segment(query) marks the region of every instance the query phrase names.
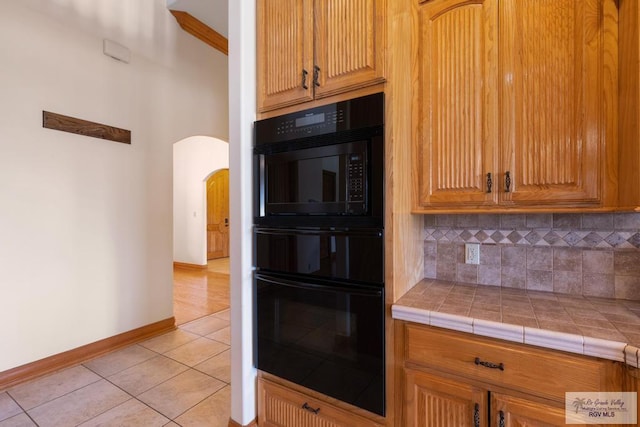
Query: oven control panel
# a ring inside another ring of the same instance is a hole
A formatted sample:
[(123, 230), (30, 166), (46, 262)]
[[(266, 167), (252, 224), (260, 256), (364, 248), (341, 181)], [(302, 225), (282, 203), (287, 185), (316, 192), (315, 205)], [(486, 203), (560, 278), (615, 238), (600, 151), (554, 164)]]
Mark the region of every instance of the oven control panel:
[(363, 154), (350, 154), (348, 160), (348, 173), (347, 177), (348, 181), (348, 202), (350, 203), (354, 202), (361, 203), (365, 201), (365, 194), (366, 172), (365, 160)]
[(344, 123), (344, 110), (340, 109), (338, 110), (332, 110), (325, 112), (307, 113), (296, 118), (285, 117), (276, 123), (275, 131), (277, 136), (287, 139), (290, 137), (301, 137), (334, 132)]
[(378, 93), (361, 97), (290, 113), (261, 120), (255, 121), (255, 146), (282, 142), (324, 135), (331, 135), (344, 131), (350, 131), (384, 125), (384, 98), (382, 93)]

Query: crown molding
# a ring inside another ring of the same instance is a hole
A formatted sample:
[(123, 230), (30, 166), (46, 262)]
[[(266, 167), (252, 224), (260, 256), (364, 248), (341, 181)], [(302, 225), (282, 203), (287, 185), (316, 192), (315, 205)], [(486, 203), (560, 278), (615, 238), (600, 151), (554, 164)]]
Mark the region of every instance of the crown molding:
[(175, 10), (170, 10), (180, 26), (183, 30), (192, 35), (228, 56), (228, 39), (191, 15), (187, 12)]

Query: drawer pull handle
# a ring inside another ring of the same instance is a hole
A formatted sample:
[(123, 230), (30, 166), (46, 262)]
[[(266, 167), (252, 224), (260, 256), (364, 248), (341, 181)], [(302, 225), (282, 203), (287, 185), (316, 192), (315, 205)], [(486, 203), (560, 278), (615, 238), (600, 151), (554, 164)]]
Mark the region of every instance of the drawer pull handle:
[(492, 191), (492, 175), (489, 171), (486, 176), (487, 176), (487, 193), (491, 193)]
[(502, 371), (504, 371), (504, 365), (503, 363), (497, 364), (489, 362), (483, 361), (480, 358), (476, 357), (474, 361), (476, 365), (480, 365), (493, 369), (498, 369)]
[(474, 427), (480, 427), (480, 420), (479, 405), (480, 404), (476, 403), (474, 409)]
[(499, 411), (499, 427), (505, 427), (505, 420), (504, 413), (503, 411)]
[(511, 180), (510, 172), (508, 171), (506, 171), (505, 176), (505, 192), (510, 192)]
[(315, 409), (309, 406), (307, 402), (305, 402), (302, 406), (302, 408), (315, 414), (318, 414), (321, 408), (317, 408)]

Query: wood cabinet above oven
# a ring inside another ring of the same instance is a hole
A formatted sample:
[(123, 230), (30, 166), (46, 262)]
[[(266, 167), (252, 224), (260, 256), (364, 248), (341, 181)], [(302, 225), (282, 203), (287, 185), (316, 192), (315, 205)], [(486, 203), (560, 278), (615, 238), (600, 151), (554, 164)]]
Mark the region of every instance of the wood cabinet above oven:
[(336, 0), (257, 0), (258, 19), (257, 36), (258, 111), (263, 112), (322, 98), (384, 82), (385, 38), (385, 0), (351, 0), (347, 2)]

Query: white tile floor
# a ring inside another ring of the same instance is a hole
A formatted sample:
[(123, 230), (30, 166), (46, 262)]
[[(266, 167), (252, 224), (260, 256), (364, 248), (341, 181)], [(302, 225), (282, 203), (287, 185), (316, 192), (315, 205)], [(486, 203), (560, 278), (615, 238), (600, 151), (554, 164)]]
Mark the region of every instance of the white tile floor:
[(16, 427), (39, 426), (43, 427), (94, 426), (188, 426), (209, 427), (228, 426), (230, 411), (230, 343), (229, 310), (225, 310), (179, 326), (176, 330), (84, 363), (0, 392), (0, 427)]

